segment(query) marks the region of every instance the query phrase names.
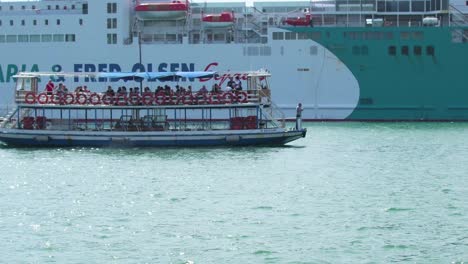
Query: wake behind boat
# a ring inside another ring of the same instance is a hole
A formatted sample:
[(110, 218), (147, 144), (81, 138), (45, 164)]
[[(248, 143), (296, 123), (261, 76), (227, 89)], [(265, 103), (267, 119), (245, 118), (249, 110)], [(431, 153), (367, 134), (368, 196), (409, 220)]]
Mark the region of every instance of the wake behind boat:
[(168, 85), (156, 87), (153, 91), (149, 86), (143, 89), (131, 88), (129, 92), (121, 86), (116, 93), (111, 87), (104, 93), (92, 92), (81, 86), (71, 92), (61, 84), (55, 89), (48, 85), (42, 93), (38, 87), (40, 78), (105, 78), (109, 80), (141, 80), (177, 81), (183, 78), (207, 78), (215, 76), (216, 72), (141, 72), (119, 73), (56, 73), (24, 72), (15, 76), (16, 80), (15, 100), (18, 107), (0, 122), (0, 140), (8, 145), (29, 147), (76, 146), (104, 147), (109, 146), (130, 146), (143, 147), (166, 146), (209, 146), (232, 145), (282, 145), (305, 136), (307, 130), (300, 127), (300, 116), (295, 128), (286, 128), (284, 115), (271, 100), (271, 91), (268, 84), (269, 73), (264, 71), (243, 72), (246, 80), (245, 88), (231, 79), (228, 86), (224, 89), (215, 84), (210, 92), (205, 86), (195, 91), (190, 87), (185, 88), (177, 85), (175, 90)]

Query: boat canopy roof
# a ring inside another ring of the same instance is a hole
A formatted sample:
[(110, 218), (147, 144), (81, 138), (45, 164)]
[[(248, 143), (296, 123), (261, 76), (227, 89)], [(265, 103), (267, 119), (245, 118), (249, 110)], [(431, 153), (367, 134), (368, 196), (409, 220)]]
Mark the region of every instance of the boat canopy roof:
[(110, 72), (88, 73), (77, 73), (55, 72), (22, 72), (12, 77), (17, 78), (29, 78), (52, 77), (72, 77), (95, 78), (109, 78), (112, 80), (133, 80), (138, 81), (149, 80), (176, 81), (180, 78), (205, 78), (214, 76), (217, 72), (209, 71), (198, 71), (194, 72)]

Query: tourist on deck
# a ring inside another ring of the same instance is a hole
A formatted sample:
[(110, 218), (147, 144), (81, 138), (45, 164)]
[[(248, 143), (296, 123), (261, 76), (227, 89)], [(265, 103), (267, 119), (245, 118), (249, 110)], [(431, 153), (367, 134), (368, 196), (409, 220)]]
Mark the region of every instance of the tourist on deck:
[(114, 96), (115, 94), (115, 93), (111, 86), (108, 86), (106, 92), (104, 93), (108, 96)]
[(86, 84), (84, 87), (83, 85), (82, 92), (84, 93), (88, 93), (91, 91), (87, 88)]
[(236, 86), (235, 86), (237, 91), (241, 91), (242, 89), (242, 84), (241, 80), (239, 76), (237, 76), (236, 79)]
[(187, 88), (187, 93), (190, 93), (191, 95), (192, 91), (192, 87), (190, 84)]
[(233, 77), (229, 77), (229, 81), (227, 82), (227, 86), (231, 87), (232, 90), (235, 86), (235, 83), (233, 79)]
[(302, 105), (303, 104), (299, 103), (296, 108), (296, 130), (298, 130), (302, 129), (302, 118), (301, 120), (303, 110)]
[(51, 81), (53, 80), (49, 80), (49, 81), (46, 86), (45, 89), (45, 90), (47, 94), (48, 95), (54, 94), (53, 93), (55, 87), (53, 82)]
[(77, 93), (81, 93), (82, 92), (82, 88), (83, 87), (80, 86), (76, 87), (76, 88), (74, 92)]
[(202, 87), (199, 91), (199, 93), (207, 93), (208, 91), (205, 85), (202, 85)]

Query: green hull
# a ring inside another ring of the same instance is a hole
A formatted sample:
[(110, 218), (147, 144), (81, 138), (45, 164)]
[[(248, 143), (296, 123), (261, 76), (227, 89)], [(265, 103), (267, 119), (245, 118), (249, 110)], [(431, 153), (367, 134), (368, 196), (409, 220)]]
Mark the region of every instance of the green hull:
[(468, 120), (468, 44), (461, 36), (462, 32), (468, 28), (438, 27), (385, 27), (363, 28), (338, 27), (330, 28), (296, 27), (287, 29), (297, 32), (307, 32), (310, 37), (336, 55), (350, 70), (357, 79), (360, 89), (360, 100), (354, 111), (347, 119), (352, 120), (402, 120), (447, 121)]

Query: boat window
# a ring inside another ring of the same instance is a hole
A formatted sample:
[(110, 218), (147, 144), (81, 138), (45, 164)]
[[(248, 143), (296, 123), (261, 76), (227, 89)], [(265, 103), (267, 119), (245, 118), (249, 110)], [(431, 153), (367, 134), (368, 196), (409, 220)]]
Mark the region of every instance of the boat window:
[(59, 25), (60, 25), (61, 22), (60, 19), (57, 19), (56, 24)]
[(64, 42), (64, 35), (62, 34), (54, 34), (53, 37), (53, 41), (56, 42)]
[(434, 56), (435, 54), (435, 50), (434, 46), (427, 46), (426, 49), (426, 54), (430, 56)]
[(9, 9), (11, 10), (14, 10), (14, 7), (12, 6), (11, 5)]
[(35, 10), (36, 8), (36, 6), (34, 5), (32, 5), (32, 9)]
[(384, 35), (385, 35), (385, 39), (388, 40), (392, 40), (393, 38), (393, 32), (385, 32)]
[(0, 43), (4, 43), (6, 39), (5, 40), (5, 35), (0, 35)]
[(56, 5), (55, 8), (57, 10), (61, 9), (60, 8), (59, 5)]
[(75, 5), (71, 5), (71, 8), (72, 10), (76, 9)]
[(12, 20), (10, 20), (10, 26), (13, 26), (14, 25), (14, 21)]
[(2, 20), (0, 20), (0, 26), (2, 26)]
[(420, 46), (414, 46), (414, 50), (413, 51), (414, 55), (419, 56), (422, 54), (422, 47)]
[(18, 38), (18, 42), (29, 42), (29, 35), (19, 35)]
[(355, 55), (360, 55), (361, 51), (359, 46), (353, 46), (352, 49), (352, 54)]
[(20, 9), (25, 10), (26, 9), (24, 5), (20, 7), (22, 8)]
[(273, 40), (283, 40), (284, 38), (284, 33), (282, 32), (273, 32)]
[(297, 35), (299, 40), (303, 40), (308, 38), (307, 33), (308, 32), (299, 32)]
[(401, 54), (404, 55), (408, 56), (409, 54), (409, 50), (408, 46), (402, 46), (401, 49)]
[(25, 20), (21, 20), (21, 25), (24, 26), (25, 26)]
[(17, 35), (8, 35), (7, 34), (6, 39), (8, 43), (13, 43), (17, 42)]
[(33, 20), (33, 25), (36, 26), (37, 24), (37, 20)]
[(51, 42), (52, 40), (52, 35), (50, 34), (43, 34), (41, 37), (41, 41), (44, 42)]
[(285, 32), (285, 39), (288, 40), (296, 40), (296, 35), (298, 35), (294, 32)]
[(76, 38), (75, 34), (66, 34), (65, 37), (65, 41), (68, 42), (75, 42)]
[(107, 34), (107, 44), (116, 44), (117, 42), (117, 34)]
[(112, 13), (116, 13), (117, 11), (117, 4), (115, 3), (107, 3), (107, 13), (111, 14)]
[(44, 22), (45, 26), (46, 25), (50, 24), (48, 23), (48, 19), (45, 19)]
[(308, 38), (312, 39), (313, 40), (320, 40), (321, 38), (321, 32), (308, 32)]
[(394, 46), (390, 46), (388, 49), (388, 54), (392, 56), (396, 56), (396, 47)]
[(51, 10), (51, 6), (49, 4), (47, 7), (48, 10)]
[(265, 47), (260, 47), (260, 56), (271, 56), (271, 47), (269, 46), (263, 46)]
[(41, 38), (40, 40), (40, 35), (36, 34), (37, 35), (32, 35), (28, 36), (30, 37), (30, 42), (40, 42)]

